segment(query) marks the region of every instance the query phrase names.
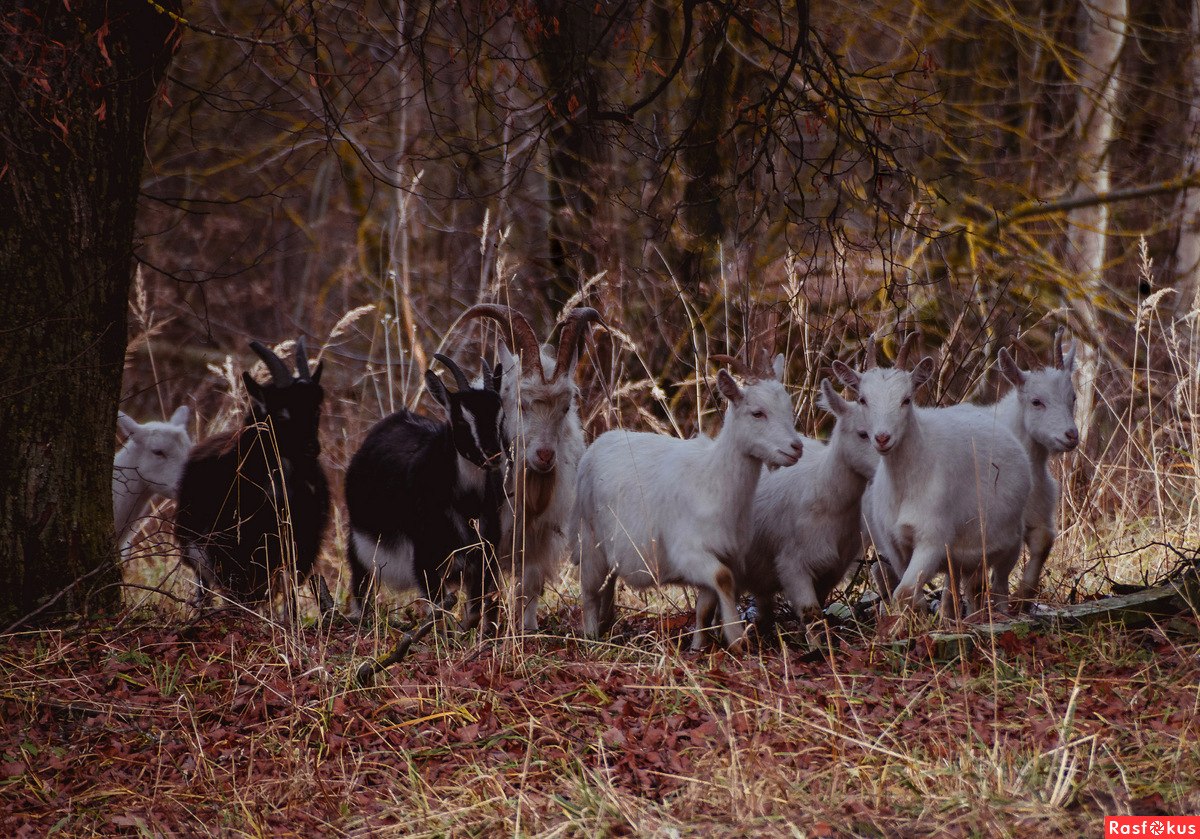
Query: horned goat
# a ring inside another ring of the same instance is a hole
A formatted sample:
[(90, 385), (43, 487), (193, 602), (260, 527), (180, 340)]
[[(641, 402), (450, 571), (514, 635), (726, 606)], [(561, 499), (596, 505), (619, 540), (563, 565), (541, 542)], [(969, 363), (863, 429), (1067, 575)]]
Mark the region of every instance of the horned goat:
[(868, 343), (866, 370), (861, 373), (836, 360), (833, 369), (845, 385), (857, 391), (871, 439), (882, 459), (867, 490), (871, 534), (879, 553), (888, 558), (899, 581), (892, 596), (903, 607), (917, 606), (923, 585), (936, 574), (946, 570), (960, 581), (969, 578), (985, 565), (991, 568), (996, 609), (1007, 608), (1007, 576), (1019, 556), (1023, 534), (1023, 514), (1031, 489), (1030, 462), (1024, 448), (1008, 430), (976, 414), (913, 405), (914, 394), (933, 374), (933, 359), (925, 357), (909, 371), (905, 364), (917, 337), (914, 333), (903, 345), (893, 369), (876, 367), (873, 341)]
[[(466, 578), (469, 594), (467, 626), (479, 621), (483, 596), (494, 587), (488, 554), (500, 540), (500, 513), (503, 500), (503, 412), (499, 392), (503, 369), (498, 365), (493, 373), (485, 361), (481, 387), (472, 388), (465, 374), (450, 358), (434, 354), (452, 374), (459, 390), (450, 392), (432, 370), (425, 373), (428, 390), (448, 414), (443, 423), (403, 410), (382, 419), (371, 429), (351, 461), (346, 476), (346, 498), (350, 523), (347, 553), (351, 574), (351, 614), (358, 617), (376, 581), (397, 591), (416, 589), (433, 604), (441, 603), (443, 585), (452, 574)], [(470, 519), (479, 520), (479, 532), (472, 531)]]
[[(302, 337), (295, 347), (295, 376), (277, 355), (256, 341), (249, 344), (267, 365), (273, 380), (262, 386), (247, 373), (242, 374), (251, 405), (241, 429), (213, 436), (195, 447), (185, 467), (179, 493), (176, 531), (184, 550), (184, 559), (199, 576), (195, 605), (202, 608), (211, 589), (218, 587), (241, 604), (256, 605), (272, 598), (275, 578), (286, 569), (293, 570), (298, 581), (310, 580), (330, 514), (329, 486), (320, 463), (319, 424), (324, 391), (320, 385), (323, 361), (311, 372)], [(294, 596), (284, 602), (294, 615)]]
[(1000, 401), (992, 405), (961, 404), (949, 410), (978, 413), (1010, 431), (1026, 448), (1031, 464), (1032, 488), (1024, 513), (1024, 539), (1028, 556), (1014, 600), (1022, 606), (1030, 605), (1036, 596), (1045, 562), (1057, 537), (1056, 516), (1060, 487), (1049, 467), (1049, 456), (1074, 450), (1081, 440), (1074, 416), (1076, 397), (1072, 377), (1075, 353), (1074, 345), (1063, 355), (1063, 328), (1055, 332), (1053, 347), (1053, 366), (1031, 371), (1024, 371), (1003, 347), (998, 354), (1000, 369), (1013, 387)]
[(501, 395), (504, 412), (504, 430), (514, 449), (510, 478), (512, 499), (502, 510), (501, 567), (511, 572), (515, 582), (516, 604), (525, 632), (538, 631), (537, 606), (545, 586), (559, 566), (567, 548), (569, 519), (574, 501), (577, 470), (585, 445), (578, 409), (578, 389), (573, 376), (589, 323), (601, 321), (598, 311), (588, 307), (574, 309), (564, 322), (556, 351), (551, 345), (540, 345), (527, 319), (509, 306), (479, 303), (464, 313), (463, 320), (485, 317), (499, 322), (515, 353), (502, 341), (497, 352), (502, 373)]
[(836, 393), (827, 378), (820, 383), (820, 407), (834, 415), (837, 421), (827, 443), (803, 437), (804, 456), (795, 466), (765, 474), (758, 485), (753, 508), (753, 534), (739, 576), (740, 587), (753, 593), (759, 607), (759, 632), (764, 638), (772, 634), (774, 621), (773, 596), (781, 590), (805, 623), (818, 617), (824, 601), (855, 561), (863, 556), (863, 537), (860, 524), (862, 496), (880, 458), (870, 441), (862, 408)]
[(115, 530), (119, 549), (125, 554), (137, 530), (137, 526), (154, 496), (176, 499), (183, 468), (193, 446), (187, 430), (190, 414), (188, 406), (179, 406), (167, 422), (153, 421), (140, 424), (122, 412), (118, 412), (118, 426), (128, 439), (115, 456), (113, 468), (113, 497)]
[(701, 436), (686, 440), (659, 434), (614, 430), (601, 435), (587, 450), (580, 464), (577, 505), (584, 633), (594, 638), (610, 630), (614, 617), (613, 601), (617, 577), (637, 588), (677, 583), (698, 587), (693, 649), (701, 649), (715, 604), (719, 602), (725, 640), (730, 647), (741, 646), (742, 631), (735, 600), (735, 568), (739, 567), (749, 541), (752, 506), (763, 465), (778, 467), (796, 464), (803, 450), (802, 438), (795, 431), (791, 401), (781, 382), (785, 359), (777, 355), (770, 372), (749, 374), (741, 388), (727, 369), (718, 371), (717, 388), (728, 403), (722, 428), (716, 438)]

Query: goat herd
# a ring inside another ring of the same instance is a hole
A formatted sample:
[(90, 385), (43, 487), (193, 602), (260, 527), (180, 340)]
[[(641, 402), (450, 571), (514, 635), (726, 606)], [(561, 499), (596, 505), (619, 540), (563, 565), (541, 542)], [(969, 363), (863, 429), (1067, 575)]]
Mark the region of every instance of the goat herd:
[[(1055, 336), (1052, 367), (1025, 372), (1003, 348), (997, 361), (1013, 389), (996, 405), (915, 406), (914, 393), (932, 376), (932, 358), (909, 363), (917, 335), (909, 335), (891, 368), (877, 367), (871, 340), (862, 371), (835, 360), (834, 373), (857, 397), (849, 400), (822, 379), (818, 404), (837, 420), (827, 443), (796, 434), (791, 400), (782, 383), (784, 357), (752, 367), (726, 355), (715, 382), (728, 407), (718, 436), (687, 439), (627, 430), (611, 430), (585, 446), (574, 373), (588, 326), (601, 320), (594, 308), (575, 308), (565, 320), (557, 347), (541, 345), (525, 317), (505, 305), (481, 304), (463, 316), (494, 319), (502, 328), (495, 369), (486, 363), (474, 383), (449, 357), (436, 356), (456, 382), (452, 391), (430, 370), (425, 385), (448, 415), (443, 423), (402, 410), (376, 423), (351, 461), (345, 479), (352, 616), (361, 616), (378, 583), (446, 607), (459, 587), (468, 593), (463, 627), (496, 624), (499, 582), (510, 575), (524, 631), (537, 631), (537, 601), (569, 549), (580, 566), (584, 632), (594, 638), (611, 629), (617, 578), (636, 588), (679, 583), (697, 588), (695, 649), (712, 629), (734, 649), (744, 642), (736, 596), (747, 591), (759, 599), (759, 632), (771, 632), (773, 596), (781, 591), (806, 622), (818, 618), (824, 600), (872, 542), (880, 557), (874, 582), (902, 608), (924, 606), (922, 587), (940, 572), (948, 574), (942, 603), (1004, 611), (1031, 603), (1056, 535), (1057, 485), (1048, 458), (1078, 445), (1071, 374), (1075, 349), (1063, 354), (1061, 328)], [(197, 579), (195, 605), (203, 608), (211, 591), (252, 607), (269, 600), (286, 574), (320, 589), (314, 567), (330, 515), (330, 492), (320, 461), (321, 363), (311, 370), (302, 339), (296, 344), (294, 371), (269, 348), (250, 343), (272, 374), (268, 385), (243, 374), (251, 405), (242, 427), (190, 446), (186, 406), (167, 421), (140, 425), (121, 413), (118, 423), (128, 439), (114, 461), (114, 507), (121, 549), (126, 551), (152, 495), (176, 497), (175, 534)], [(1014, 598), (1008, 585), (1024, 544), (1029, 555)]]

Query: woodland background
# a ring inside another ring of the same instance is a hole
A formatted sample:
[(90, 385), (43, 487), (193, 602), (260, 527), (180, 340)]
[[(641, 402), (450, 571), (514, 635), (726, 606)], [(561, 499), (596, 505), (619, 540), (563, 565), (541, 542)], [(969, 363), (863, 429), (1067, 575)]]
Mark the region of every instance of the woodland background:
[[(516, 2), (284, 3), (197, 2), (112, 15), (101, 2), (53, 9), (100, 80), (71, 100), (58, 83), (69, 70), (20, 3), (4, 12), (6, 94), (38, 114), (50, 157), (21, 164), (13, 130), (0, 182), (28, 218), (27, 175), (121, 120), (122, 62), (162, 63), (144, 128), (89, 173), (131, 171), (130, 250), (117, 251), (108, 297), (129, 308), (119, 406), (142, 421), (191, 404), (199, 437), (236, 421), (249, 338), (274, 343), (304, 334), (326, 359), (325, 465), (335, 488), (364, 431), (385, 412), (420, 403), (420, 376), (442, 342), (466, 361), (479, 355), (479, 327), (451, 329), (472, 302), (501, 300), (525, 312), (544, 335), (570, 305), (596, 305), (613, 329), (591, 342), (580, 378), (589, 437), (617, 424), (681, 434), (714, 430), (718, 405), (706, 382), (708, 354), (768, 345), (787, 354), (803, 431), (820, 431), (813, 388), (833, 358), (852, 359), (872, 332), (891, 350), (893, 334), (918, 325), (941, 366), (929, 404), (995, 395), (994, 352), (1015, 342), (1035, 365), (1061, 323), (1080, 341), (1081, 450), (1064, 458), (1063, 535), (1050, 561), (1045, 598), (1058, 604), (1109, 592), (1112, 583), (1150, 583), (1195, 560), (1200, 258), (1200, 4), (1073, 0), (1002, 3)], [(626, 643), (590, 645), (569, 635), (579, 615), (571, 576), (550, 597), (546, 638), (439, 639), (376, 690), (351, 685), (349, 663), (390, 645), (386, 631), (289, 629), (261, 619), (197, 625), (175, 601), (189, 590), (166, 533), (153, 524), (122, 573), (117, 617), (8, 636), (0, 797), (13, 829), (280, 832), (487, 832), (589, 834), (763, 829), (805, 835), (1018, 834), (1093, 832), (1103, 812), (1195, 812), (1199, 769), (1195, 618), (1144, 629), (1095, 628), (1046, 637), (1005, 637), (977, 655), (947, 659), (932, 641), (898, 651), (859, 627), (842, 628), (823, 653), (795, 646), (743, 662), (679, 653), (687, 597), (627, 598)], [(66, 415), (62, 428), (94, 426), (95, 486), (106, 487), (116, 388)], [(345, 511), (339, 506), (321, 567), (340, 598)], [(25, 382), (10, 374), (5, 417), (14, 426)], [(6, 282), (22, 282), (14, 239), (5, 238)], [(0, 369), (23, 369), (14, 327)], [(81, 567), (112, 562), (100, 549), (82, 552)], [(17, 553), (8, 547), (0, 571), (16, 580)], [(12, 492), (0, 520), (24, 515)], [(99, 533), (103, 504), (81, 526)], [(53, 287), (31, 283), (53, 310)]]

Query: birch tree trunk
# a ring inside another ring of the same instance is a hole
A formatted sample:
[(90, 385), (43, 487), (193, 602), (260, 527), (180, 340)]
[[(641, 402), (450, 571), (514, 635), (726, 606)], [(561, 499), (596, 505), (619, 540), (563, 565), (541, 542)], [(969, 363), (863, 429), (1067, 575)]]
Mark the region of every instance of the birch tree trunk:
[[(1174, 256), (1176, 287), (1179, 292), (1176, 296), (1177, 315), (1185, 316), (1200, 309), (1200, 204), (1200, 188), (1185, 189), (1180, 195), (1180, 230)], [(1190, 105), (1186, 127), (1182, 176), (1192, 176), (1200, 169), (1200, 0), (1192, 0), (1189, 24), (1189, 52), (1185, 67), (1190, 98)]]
[[(1118, 63), (1124, 43), (1128, 8), (1126, 0), (1081, 0), (1082, 23), (1076, 132), (1079, 171), (1078, 190), (1082, 193), (1108, 192), (1110, 185), (1110, 163), (1108, 150), (1114, 135), (1119, 87)], [(1095, 413), (1095, 394), (1099, 359), (1097, 346), (1092, 342), (1101, 334), (1096, 299), (1102, 285), (1109, 212), (1105, 203), (1073, 210), (1068, 215), (1068, 245), (1073, 267), (1081, 279), (1082, 293), (1070, 302), (1082, 326), (1076, 363), (1078, 370), (1078, 422), (1082, 440), (1087, 444)]]

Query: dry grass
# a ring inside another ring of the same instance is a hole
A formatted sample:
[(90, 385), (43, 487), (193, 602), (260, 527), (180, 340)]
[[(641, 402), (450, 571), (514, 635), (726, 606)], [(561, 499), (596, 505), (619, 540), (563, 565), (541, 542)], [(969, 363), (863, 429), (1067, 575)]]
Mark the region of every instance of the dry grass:
[[(944, 659), (925, 633), (904, 651), (875, 638), (872, 627), (842, 626), (822, 650), (798, 641), (742, 658), (682, 651), (690, 602), (687, 593), (620, 594), (620, 636), (600, 643), (579, 639), (578, 579), (570, 567), (542, 605), (543, 635), (486, 638), (434, 635), (372, 688), (353, 683), (357, 663), (388, 651), (394, 639), (382, 621), (367, 629), (314, 626), (293, 627), (236, 609), (196, 620), (182, 605), (193, 585), (166, 534), (151, 523), (126, 568), (128, 610), (114, 620), (7, 637), (0, 648), (0, 834), (449, 835), (603, 836), (1099, 835), (1103, 813), (1200, 811), (1200, 624), (1194, 615), (1139, 631), (1111, 627), (1020, 637), (1008, 634), (964, 657)], [(1048, 567), (1044, 598), (1056, 603), (1106, 593), (1112, 582), (1149, 582), (1196, 555), (1200, 370), (1189, 322), (1165, 322), (1149, 300), (1136, 317), (1129, 381), (1106, 387), (1114, 419), (1102, 445), (1063, 458), (1062, 536)], [(608, 308), (613, 331), (587, 352), (583, 414), (591, 435), (618, 424), (682, 434), (713, 430), (716, 405), (697, 370), (729, 341), (713, 336), (717, 297), (706, 313), (687, 305), (677, 330)], [(430, 312), (412, 289), (400, 259), (374, 305), (353, 307), (330, 329), (323, 355), (352, 343), (369, 360), (330, 392), (324, 454), (336, 499), (347, 460), (375, 417), (420, 400), (420, 364), (438, 342), (420, 343), (413, 314)], [(792, 264), (782, 270), (786, 317), (776, 347), (789, 353), (802, 429), (817, 427), (812, 397), (823, 365), (857, 345), (847, 322), (812, 327), (809, 295)], [(344, 509), (338, 503), (320, 570), (344, 603)], [(238, 365), (231, 359), (212, 368), (226, 395), (207, 430), (236, 421)], [(954, 397), (975, 390), (986, 361), (976, 353), (957, 360), (968, 376)], [(504, 299), (505, 247), (497, 247), (496, 284), (480, 289), (480, 299)], [(478, 332), (466, 331), (449, 348), (471, 354)], [(681, 377), (653, 369), (663, 358), (694, 371)], [(158, 327), (142, 298), (137, 319), (148, 334)], [(611, 301), (604, 275), (585, 289)], [(765, 333), (747, 313), (741, 334)]]

